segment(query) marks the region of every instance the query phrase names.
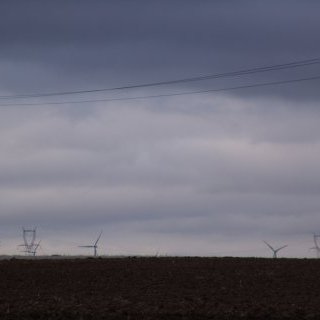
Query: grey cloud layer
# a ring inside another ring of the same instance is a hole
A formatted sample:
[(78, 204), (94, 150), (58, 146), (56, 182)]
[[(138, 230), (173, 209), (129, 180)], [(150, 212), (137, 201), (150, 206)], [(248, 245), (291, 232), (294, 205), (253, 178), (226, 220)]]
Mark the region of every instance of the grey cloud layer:
[[(77, 226), (81, 231), (85, 226), (102, 226), (116, 238), (115, 229), (131, 238), (127, 240), (128, 250), (141, 237), (148, 237), (155, 234), (159, 242), (159, 247), (172, 253), (177, 252), (179, 245), (173, 241), (177, 235), (192, 245), (196, 236), (201, 238), (228, 235), (243, 237), (247, 235), (256, 239), (263, 235), (278, 237), (283, 233), (291, 237), (312, 233), (319, 220), (317, 214), (319, 207), (320, 178), (317, 169), (320, 158), (320, 134), (314, 112), (308, 111), (303, 113), (304, 119), (296, 130), (296, 120), (300, 112), (288, 112), (281, 102), (273, 102), (275, 108), (267, 113), (261, 113), (261, 108), (253, 109), (261, 100), (255, 102), (223, 97), (201, 100), (205, 114), (183, 112), (180, 107), (176, 112), (161, 112), (150, 107), (150, 103), (95, 107), (95, 113), (80, 119), (67, 118), (63, 111), (55, 108), (39, 109), (29, 117), (14, 118), (15, 110), (7, 111), (7, 119), (15, 118), (15, 126), (2, 126), (0, 142), (3, 155), (0, 162), (1, 200), (2, 221), (10, 225), (26, 223), (45, 225), (49, 229), (60, 224), (62, 230)], [(182, 104), (188, 112), (189, 107), (197, 107), (199, 99), (189, 100), (181, 99), (166, 102), (175, 109), (174, 105)], [(172, 247), (164, 248), (168, 237), (173, 240)], [(210, 248), (201, 248), (201, 254), (210, 254)], [(126, 248), (125, 240), (121, 239), (121, 248)], [(295, 134), (290, 139), (290, 131)]]

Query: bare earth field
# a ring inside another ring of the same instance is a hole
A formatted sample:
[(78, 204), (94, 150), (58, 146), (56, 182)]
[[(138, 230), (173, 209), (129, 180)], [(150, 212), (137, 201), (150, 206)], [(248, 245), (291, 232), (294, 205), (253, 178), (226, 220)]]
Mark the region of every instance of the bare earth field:
[(320, 260), (232, 258), (166, 258), (128, 258), (37, 260), (10, 259), (0, 261), (0, 319), (214, 319), (320, 319)]

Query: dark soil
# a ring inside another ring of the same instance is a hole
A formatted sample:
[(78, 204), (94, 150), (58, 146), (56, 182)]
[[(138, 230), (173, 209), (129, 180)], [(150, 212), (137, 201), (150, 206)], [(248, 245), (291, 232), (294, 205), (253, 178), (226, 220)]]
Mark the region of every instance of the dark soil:
[(160, 319), (320, 319), (320, 260), (231, 258), (137, 258), (57, 260), (24, 260), (14, 259), (0, 261), (0, 319)]

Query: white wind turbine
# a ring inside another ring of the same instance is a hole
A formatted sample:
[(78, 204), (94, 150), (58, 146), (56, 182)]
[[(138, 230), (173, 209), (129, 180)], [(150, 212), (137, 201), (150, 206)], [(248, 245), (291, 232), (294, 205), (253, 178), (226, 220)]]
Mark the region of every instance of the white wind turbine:
[(289, 245), (285, 245), (280, 247), (276, 249), (271, 246), (270, 244), (265, 241), (263, 241), (273, 252), (273, 258), (277, 258), (277, 255), (278, 251), (279, 251), (284, 248), (288, 246)]
[(100, 238), (102, 234), (102, 231), (101, 231), (97, 239), (93, 245), (86, 245), (80, 246), (78, 247), (87, 248), (93, 248), (94, 250), (94, 255), (96, 258), (97, 254), (97, 250), (98, 246), (97, 245)]

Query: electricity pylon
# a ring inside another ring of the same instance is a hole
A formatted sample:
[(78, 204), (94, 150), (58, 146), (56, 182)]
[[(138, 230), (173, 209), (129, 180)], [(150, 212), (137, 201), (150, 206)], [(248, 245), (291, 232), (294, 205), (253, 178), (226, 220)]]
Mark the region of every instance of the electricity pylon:
[(23, 252), (27, 255), (35, 256), (36, 254), (36, 252), (40, 244), (40, 240), (38, 243), (35, 243), (36, 237), (36, 228), (28, 229), (22, 227), (23, 233), (23, 242), (25, 242), (21, 245), (20, 246), (24, 247), (24, 248)]
[(320, 234), (314, 234), (313, 237), (314, 244), (315, 246), (309, 249), (314, 250), (316, 251), (316, 257), (319, 258), (320, 258), (320, 246), (318, 242), (319, 237), (320, 239)]
[(31, 255), (36, 256), (37, 250), (39, 248), (41, 240), (36, 244), (35, 243), (34, 247), (30, 253)]

